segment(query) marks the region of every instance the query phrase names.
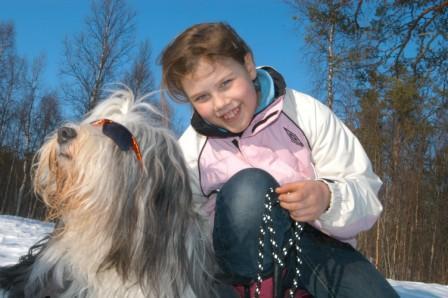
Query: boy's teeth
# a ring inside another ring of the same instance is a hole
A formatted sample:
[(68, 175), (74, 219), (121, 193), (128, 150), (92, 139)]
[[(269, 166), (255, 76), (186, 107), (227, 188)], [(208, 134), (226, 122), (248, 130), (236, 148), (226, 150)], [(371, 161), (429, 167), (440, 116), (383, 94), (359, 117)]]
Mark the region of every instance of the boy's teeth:
[(223, 118), (226, 120), (233, 118), (235, 115), (236, 117), (237, 111), (238, 113), (238, 108), (235, 108), (233, 109), (227, 113), (225, 114), (224, 114)]

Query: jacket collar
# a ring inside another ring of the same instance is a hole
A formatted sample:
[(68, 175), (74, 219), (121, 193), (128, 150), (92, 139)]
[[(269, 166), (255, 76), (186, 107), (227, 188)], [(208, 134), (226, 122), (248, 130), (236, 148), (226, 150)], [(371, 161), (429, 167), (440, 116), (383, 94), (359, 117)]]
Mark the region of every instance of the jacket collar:
[[(277, 118), (282, 106), (281, 104), (279, 107), (279, 100), (278, 98), (285, 94), (286, 85), (282, 76), (273, 68), (266, 66), (260, 68), (265, 71), (266, 71), (273, 81), (274, 85), (274, 96), (275, 100), (271, 103), (257, 111), (248, 128), (241, 133), (235, 133), (231, 132), (207, 122), (206, 122), (195, 110), (191, 119), (191, 126), (200, 134), (210, 137), (216, 137), (221, 138), (238, 136), (250, 134), (250, 135), (255, 133), (267, 124), (272, 121), (267, 121), (272, 118)], [(277, 110), (276, 117), (272, 113)], [(271, 107), (274, 108), (272, 111)]]

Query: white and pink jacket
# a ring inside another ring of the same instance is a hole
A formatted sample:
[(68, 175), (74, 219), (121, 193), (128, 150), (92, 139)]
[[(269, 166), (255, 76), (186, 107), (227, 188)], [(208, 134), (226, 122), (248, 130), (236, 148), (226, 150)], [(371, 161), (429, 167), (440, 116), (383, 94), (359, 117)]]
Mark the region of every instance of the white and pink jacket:
[(382, 211), (382, 206), (377, 197), (377, 193), (382, 183), (372, 170), (371, 164), (361, 144), (348, 128), (323, 104), (311, 97), (290, 89), (283, 88), (282, 78), (270, 68), (270, 73), (275, 75), (276, 82), (276, 98), (270, 105), (256, 115), (247, 129), (240, 135), (206, 135), (199, 133), (190, 125), (181, 137), (179, 141), (191, 173), (193, 193), (205, 199), (204, 207), (210, 218), (214, 219), (215, 194), (232, 175), (245, 168), (260, 168), (270, 173), (280, 184), (304, 180), (318, 179), (327, 183), (331, 192), (331, 203), (329, 209), (317, 220), (309, 223), (334, 238), (356, 245), (355, 237), (359, 232), (370, 229)]

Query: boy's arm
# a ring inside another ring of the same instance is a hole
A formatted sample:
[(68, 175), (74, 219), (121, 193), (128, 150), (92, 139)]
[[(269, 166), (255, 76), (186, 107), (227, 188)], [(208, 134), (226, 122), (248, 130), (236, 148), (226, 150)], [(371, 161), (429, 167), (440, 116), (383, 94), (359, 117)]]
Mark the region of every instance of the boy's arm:
[(297, 104), (298, 109), (303, 109), (307, 115), (299, 121), (303, 126), (310, 143), (317, 179), (327, 183), (331, 193), (330, 205), (327, 211), (322, 214), (319, 219), (311, 223), (324, 232), (341, 240), (347, 240), (355, 237), (359, 232), (370, 229), (382, 211), (382, 206), (377, 197), (378, 192), (382, 183), (378, 176), (373, 172), (370, 161), (359, 141), (343, 123), (329, 108), (318, 101), (308, 97), (304, 100), (305, 106)]

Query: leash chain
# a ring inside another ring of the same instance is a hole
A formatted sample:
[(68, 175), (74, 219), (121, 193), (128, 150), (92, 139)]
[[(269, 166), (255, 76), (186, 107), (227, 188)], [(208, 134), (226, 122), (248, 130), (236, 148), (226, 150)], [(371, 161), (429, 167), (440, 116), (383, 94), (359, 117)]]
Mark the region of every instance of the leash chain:
[(272, 256), (274, 260), (281, 268), (285, 268), (285, 261), (288, 252), (293, 246), (296, 252), (296, 264), (292, 287), (289, 290), (289, 297), (294, 298), (294, 294), (297, 289), (299, 284), (298, 281), (300, 277), (300, 270), (299, 268), (302, 263), (300, 256), (301, 250), (299, 245), (301, 232), (303, 231), (303, 225), (298, 222), (294, 222), (292, 229), (293, 234), (291, 238), (289, 238), (285, 246), (284, 246), (279, 255), (279, 246), (275, 240), (275, 235), (276, 233), (273, 227), (272, 207), (279, 202), (273, 202), (271, 195), (275, 192), (271, 187), (265, 197), (264, 207), (265, 207), (262, 217), (262, 222), (260, 226), (258, 238), (257, 272), (255, 294), (254, 292), (254, 298), (259, 298), (261, 292), (260, 288), (261, 288), (264, 254), (263, 256), (264, 248), (264, 240), (268, 233), (271, 246)]

